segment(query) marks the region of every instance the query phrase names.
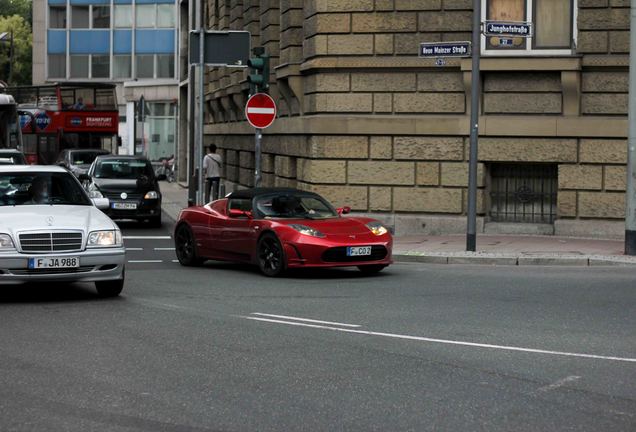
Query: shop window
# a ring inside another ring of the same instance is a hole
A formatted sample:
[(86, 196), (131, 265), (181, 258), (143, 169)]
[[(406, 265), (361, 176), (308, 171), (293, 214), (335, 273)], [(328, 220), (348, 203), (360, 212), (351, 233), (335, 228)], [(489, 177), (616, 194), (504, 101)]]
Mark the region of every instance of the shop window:
[(66, 6), (49, 6), (49, 29), (66, 29)]
[(519, 55), (538, 54), (570, 54), (575, 45), (576, 25), (575, 15), (576, 7), (576, 0), (482, 0), (482, 7), (486, 21), (531, 22), (533, 35), (529, 38), (494, 36), (485, 36), (484, 54), (515, 54)]

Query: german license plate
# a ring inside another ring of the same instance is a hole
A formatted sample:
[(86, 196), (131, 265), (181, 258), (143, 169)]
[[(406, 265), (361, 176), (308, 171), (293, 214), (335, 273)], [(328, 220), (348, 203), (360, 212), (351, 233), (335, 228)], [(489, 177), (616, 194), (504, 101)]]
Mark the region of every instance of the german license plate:
[(348, 247), (347, 250), (347, 256), (366, 256), (371, 255), (371, 250), (372, 250), (371, 246), (362, 246), (360, 247)]
[(131, 203), (113, 202), (111, 205), (113, 209), (129, 210), (133, 210), (137, 209), (137, 203)]
[(75, 268), (79, 267), (79, 257), (44, 257), (42, 258), (29, 258), (28, 263), (28, 268), (31, 269), (54, 268)]

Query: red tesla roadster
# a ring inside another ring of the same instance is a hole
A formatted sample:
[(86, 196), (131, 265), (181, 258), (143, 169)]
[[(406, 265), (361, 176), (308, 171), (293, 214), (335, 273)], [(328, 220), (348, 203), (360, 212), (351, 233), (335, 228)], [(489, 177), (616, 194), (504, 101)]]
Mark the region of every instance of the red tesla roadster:
[(234, 192), (226, 197), (201, 206), (190, 207), (182, 210), (176, 225), (174, 234), (176, 254), (180, 263), (185, 266), (201, 265), (207, 259), (255, 263), (266, 276), (277, 276), (287, 268), (357, 266), (363, 273), (376, 273), (392, 263), (392, 237), (387, 228), (377, 221), (366, 217), (346, 217), (341, 215), (349, 212), (347, 207), (336, 210), (318, 194), (294, 189), (280, 188), (253, 188)]

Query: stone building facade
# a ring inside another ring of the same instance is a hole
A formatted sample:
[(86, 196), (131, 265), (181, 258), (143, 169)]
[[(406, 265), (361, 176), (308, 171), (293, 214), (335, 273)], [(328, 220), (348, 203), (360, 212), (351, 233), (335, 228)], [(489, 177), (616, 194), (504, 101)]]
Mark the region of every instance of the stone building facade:
[[(372, 213), (393, 225), (397, 233), (463, 233), (466, 225), (471, 71), (470, 59), (449, 58), (441, 67), (432, 59), (418, 58), (419, 42), (471, 40), (472, 0), (207, 0), (207, 27), (216, 30), (250, 30), (253, 46), (264, 46), (272, 58), (271, 94), (277, 102), (280, 118), (263, 133), (263, 186), (292, 186), (321, 193), (337, 205), (348, 205), (357, 212)], [(624, 230), (626, 168), (629, 41), (629, 1), (623, 0), (483, 0), (483, 18), (534, 21), (534, 40), (483, 38), (478, 185), (478, 232), (515, 232), (621, 236)], [(254, 174), (254, 132), (244, 119), (243, 108), (249, 92), (245, 69), (211, 68), (207, 74), (206, 142), (216, 142), (226, 160), (226, 189), (252, 186)]]

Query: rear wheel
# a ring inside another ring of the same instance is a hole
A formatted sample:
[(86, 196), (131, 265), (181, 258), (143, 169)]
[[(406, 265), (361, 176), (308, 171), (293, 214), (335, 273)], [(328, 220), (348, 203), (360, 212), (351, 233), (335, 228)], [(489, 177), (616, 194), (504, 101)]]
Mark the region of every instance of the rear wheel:
[(125, 272), (122, 272), (122, 278), (118, 280), (101, 281), (95, 282), (97, 293), (102, 297), (116, 297), (121, 293), (123, 289), (125, 276)]
[(175, 234), (175, 249), (177, 257), (181, 265), (186, 266), (198, 266), (202, 264), (204, 260), (198, 257), (196, 253), (195, 242), (194, 236), (190, 228), (186, 225), (181, 225), (177, 230)]
[(265, 233), (260, 239), (257, 246), (258, 262), (259, 267), (262, 273), (270, 277), (274, 277), (279, 275), (283, 272), (285, 268), (284, 253), (279, 240), (273, 233)]
[(358, 266), (358, 268), (362, 273), (367, 274), (375, 274), (381, 271), (386, 267), (388, 267), (385, 265), (367, 265), (363, 266)]

